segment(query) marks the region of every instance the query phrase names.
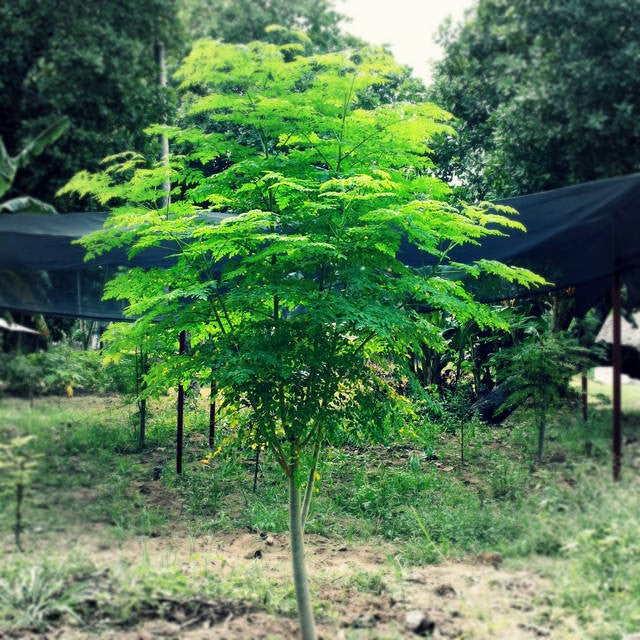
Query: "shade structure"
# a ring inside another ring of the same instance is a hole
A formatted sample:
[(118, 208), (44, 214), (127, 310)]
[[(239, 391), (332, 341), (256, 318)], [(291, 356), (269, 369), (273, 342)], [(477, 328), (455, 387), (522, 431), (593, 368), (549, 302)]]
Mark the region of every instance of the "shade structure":
[[(519, 211), (518, 219), (527, 227), (527, 232), (511, 231), (508, 237), (487, 237), (480, 246), (470, 245), (459, 247), (451, 253), (454, 260), (465, 263), (481, 259), (498, 260), (507, 264), (529, 268), (542, 275), (551, 283), (546, 289), (575, 287), (577, 312), (581, 313), (609, 295), (613, 273), (620, 273), (627, 292), (625, 303), (630, 307), (640, 303), (640, 288), (634, 271), (640, 268), (640, 173), (499, 201)], [(171, 260), (171, 250), (151, 248), (129, 261), (124, 250), (112, 251), (88, 262), (84, 260), (84, 249), (74, 241), (103, 226), (107, 213), (94, 212), (49, 216), (34, 214), (9, 214), (0, 216), (0, 308), (25, 312), (84, 317), (108, 320), (124, 319), (122, 303), (101, 300), (104, 285), (117, 270), (131, 266), (161, 266)], [(530, 295), (528, 290), (493, 282), (477, 291), (478, 297), (487, 302)], [(411, 266), (428, 267), (435, 264), (434, 257), (421, 252), (407, 242), (400, 249), (399, 259)], [(225, 214), (211, 214), (212, 224), (223, 218)]]
[[(454, 261), (467, 264), (482, 259), (496, 260), (511, 265), (529, 268), (546, 278), (550, 284), (541, 290), (574, 288), (576, 301), (576, 313), (580, 314), (603, 299), (612, 299), (614, 312), (613, 475), (619, 479), (621, 455), (620, 399), (620, 322), (622, 284), (626, 285), (626, 305), (637, 306), (640, 300), (640, 173), (499, 201), (517, 210), (527, 232), (514, 231), (507, 237), (488, 237), (481, 244), (457, 247), (450, 256)], [(0, 216), (0, 309), (111, 320), (123, 320), (123, 307), (119, 302), (102, 300), (103, 285), (119, 270), (132, 266), (149, 267), (170, 264), (171, 249), (150, 249), (129, 260), (124, 250), (112, 251), (88, 262), (84, 261), (84, 249), (72, 242), (102, 227), (107, 217), (106, 213), (77, 213), (57, 216), (22, 214)], [(482, 284), (475, 291), (478, 299), (488, 302), (531, 295), (528, 290), (496, 281)], [(398, 258), (408, 265), (427, 269), (436, 265), (434, 258), (406, 242), (400, 248)], [(226, 216), (210, 214), (212, 224)]]

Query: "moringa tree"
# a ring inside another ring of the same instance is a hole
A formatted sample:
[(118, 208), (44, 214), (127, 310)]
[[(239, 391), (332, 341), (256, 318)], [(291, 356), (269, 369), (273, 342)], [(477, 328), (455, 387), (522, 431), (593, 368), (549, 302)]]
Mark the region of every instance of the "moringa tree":
[[(164, 127), (179, 154), (171, 157), (172, 202), (160, 209), (166, 169), (161, 165), (149, 167), (135, 153), (112, 158), (103, 173), (79, 173), (65, 189), (91, 194), (114, 208), (105, 228), (85, 241), (89, 256), (123, 245), (135, 254), (149, 247), (168, 247), (176, 260), (165, 268), (133, 269), (110, 282), (106, 295), (128, 301), (127, 313), (138, 319), (123, 329), (136, 345), (142, 335), (170, 345), (163, 358), (153, 362), (147, 380), (151, 386), (213, 375), (226, 401), (251, 414), (249, 437), (269, 450), (280, 465), (288, 487), (293, 571), (303, 640), (317, 638), (304, 561), (303, 535), (312, 500), (316, 465), (329, 430), (358, 405), (352, 400), (372, 394), (371, 380), (377, 377), (376, 386), (388, 384), (374, 372), (407, 365), (407, 353), (426, 342), (435, 349), (445, 346), (439, 330), (419, 308), (441, 309), (480, 326), (500, 326), (501, 320), (468, 292), (463, 280), (486, 272), (530, 285), (542, 280), (529, 272), (486, 261), (477, 264), (445, 269), (451, 247), (501, 233), (500, 228), (520, 225), (489, 204), (474, 206), (448, 203), (449, 187), (430, 176), (429, 137), (447, 129), (448, 114), (432, 104), (396, 102), (373, 107), (370, 99), (397, 76), (399, 67), (387, 53), (374, 49), (310, 56), (291, 56), (292, 48), (260, 43), (241, 46), (202, 41), (187, 58), (177, 74), (187, 95), (185, 106), (196, 125), (184, 130)], [(426, 271), (408, 267), (397, 257), (403, 240), (438, 258), (439, 265)], [(189, 359), (176, 355), (175, 338), (181, 329), (190, 332), (192, 351)], [(303, 466), (306, 451), (312, 452), (310, 466)]]

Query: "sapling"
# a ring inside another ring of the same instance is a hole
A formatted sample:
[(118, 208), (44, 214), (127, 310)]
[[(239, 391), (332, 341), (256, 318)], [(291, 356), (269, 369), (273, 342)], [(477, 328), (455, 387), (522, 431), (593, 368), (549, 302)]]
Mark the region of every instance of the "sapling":
[[(278, 462), (288, 489), (290, 533), (294, 583), (303, 640), (315, 640), (316, 634), (304, 556), (304, 531), (311, 509), (318, 464), (329, 433), (354, 406), (357, 395), (373, 395), (372, 379), (385, 386), (376, 370), (406, 365), (406, 354), (423, 346), (444, 349), (442, 334), (419, 308), (445, 309), (464, 321), (473, 319), (479, 326), (505, 326), (491, 309), (475, 301), (462, 280), (486, 273), (531, 285), (543, 281), (529, 272), (486, 261), (459, 267), (456, 280), (441, 272), (451, 247), (502, 233), (497, 227), (520, 227), (503, 208), (448, 203), (449, 187), (431, 177), (427, 143), (432, 134), (449, 131), (449, 115), (430, 103), (382, 102), (382, 97), (398, 95), (397, 82), (404, 72), (385, 51), (371, 49), (306, 57), (296, 55), (299, 49), (259, 43), (240, 46), (203, 41), (196, 45), (179, 70), (188, 127), (155, 127), (150, 133), (166, 132), (176, 153), (170, 160), (171, 204), (161, 207), (166, 165), (147, 166), (143, 158), (131, 153), (111, 158), (104, 172), (78, 174), (65, 189), (92, 195), (113, 210), (105, 228), (84, 241), (90, 256), (120, 245), (135, 253), (149, 247), (168, 247), (175, 259), (164, 268), (133, 269), (111, 281), (105, 295), (128, 301), (126, 313), (137, 319), (117, 332), (133, 341), (152, 334), (157, 344), (146, 380), (150, 388), (162, 388), (197, 376), (202, 384), (214, 381), (228, 411), (250, 412), (251, 427), (237, 436), (268, 451)], [(407, 266), (398, 257), (405, 240), (437, 259), (428, 272)], [(194, 347), (188, 359), (176, 357), (175, 340), (179, 331), (189, 331)], [(235, 429), (248, 428), (249, 420), (238, 420)]]
[(543, 459), (546, 428), (549, 413), (560, 404), (562, 396), (566, 394), (571, 377), (582, 370), (587, 361), (588, 351), (579, 345), (577, 341), (563, 332), (552, 333), (545, 326), (541, 329), (532, 326), (527, 337), (516, 345), (495, 355), (493, 360), (499, 382), (505, 384), (509, 394), (507, 400), (498, 410), (517, 407), (529, 401), (533, 410), (537, 429), (537, 449), (536, 457), (539, 463)]
[(0, 492), (13, 497), (14, 515), (14, 536), (16, 548), (22, 552), (21, 535), (23, 528), (23, 507), (26, 494), (30, 488), (36, 472), (38, 455), (30, 451), (28, 446), (33, 440), (34, 436), (13, 437), (8, 443), (0, 443)]

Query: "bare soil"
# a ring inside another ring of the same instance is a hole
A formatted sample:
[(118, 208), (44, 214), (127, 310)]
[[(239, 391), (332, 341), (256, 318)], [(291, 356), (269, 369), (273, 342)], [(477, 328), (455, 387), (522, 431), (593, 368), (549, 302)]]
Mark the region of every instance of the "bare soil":
[[(500, 555), (487, 553), (463, 562), (405, 568), (396, 559), (393, 546), (382, 541), (374, 545), (344, 545), (320, 536), (308, 536), (307, 555), (314, 599), (324, 607), (318, 618), (319, 637), (324, 640), (374, 639), (387, 640), (422, 637), (490, 640), (526, 640), (538, 638), (576, 638), (562, 619), (554, 620), (551, 602), (544, 594), (550, 592), (550, 585), (536, 573), (522, 569), (504, 567)], [(291, 583), (287, 536), (237, 532), (193, 538), (177, 534), (170, 537), (129, 539), (119, 544), (108, 544), (95, 527), (66, 539), (64, 547), (87, 554), (99, 570), (121, 562), (131, 566), (143, 564), (154, 569), (178, 566), (186, 575), (201, 575), (204, 570), (226, 579), (233, 575), (254, 575), (286, 587)], [(187, 614), (179, 601), (169, 602), (164, 617), (143, 620), (136, 628), (86, 631), (65, 627), (43, 634), (21, 636), (29, 640), (85, 640), (110, 639), (133, 640), (173, 639), (196, 640), (269, 640), (297, 638), (297, 620), (293, 617), (271, 615), (239, 602), (211, 602), (203, 592), (201, 605)], [(417, 610), (434, 623), (433, 633), (417, 633), (406, 627), (407, 613)]]

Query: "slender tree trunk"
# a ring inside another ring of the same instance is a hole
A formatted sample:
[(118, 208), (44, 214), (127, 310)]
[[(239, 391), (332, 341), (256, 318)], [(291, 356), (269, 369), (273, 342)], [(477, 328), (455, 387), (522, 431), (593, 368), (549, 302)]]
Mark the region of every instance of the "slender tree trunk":
[(310, 508), (315, 481), (315, 477), (319, 456), (322, 436), (319, 432), (314, 446), (312, 458), (312, 464), (309, 473), (307, 484), (305, 489), (302, 507), (301, 521), (303, 532), (305, 528)]
[(463, 357), (463, 349), (461, 348), (458, 352), (457, 364), (456, 369), (455, 377), (453, 387), (453, 391), (456, 392), (460, 376)]
[(588, 420), (588, 381), (586, 372), (583, 372), (581, 378), (581, 385), (582, 389), (581, 393), (582, 407), (582, 417), (585, 422)]
[(313, 612), (307, 578), (304, 550), (303, 532), (300, 496), (300, 491), (296, 481), (297, 477), (298, 461), (293, 461), (289, 478), (289, 507), (291, 548), (295, 590), (301, 631), (300, 636), (301, 640), (313, 640), (317, 639)]
[[(165, 48), (163, 43), (158, 41), (155, 46), (156, 61), (158, 68), (158, 76), (157, 80), (158, 84), (163, 90), (163, 99), (166, 108), (166, 98), (167, 74), (165, 56)], [(169, 166), (169, 144), (167, 134), (161, 134), (161, 160), (164, 165)], [(161, 207), (166, 210), (168, 216), (168, 210), (171, 200), (170, 196), (171, 186), (170, 177), (167, 176), (163, 185), (163, 191), (165, 194), (162, 201)], [(166, 109), (162, 119), (164, 124), (167, 124), (167, 115)]]
[[(95, 324), (95, 320), (91, 320), (88, 325), (84, 325), (83, 324), (82, 342), (84, 351), (88, 351), (89, 345)], [(86, 333), (84, 330), (84, 326), (86, 326)]]

